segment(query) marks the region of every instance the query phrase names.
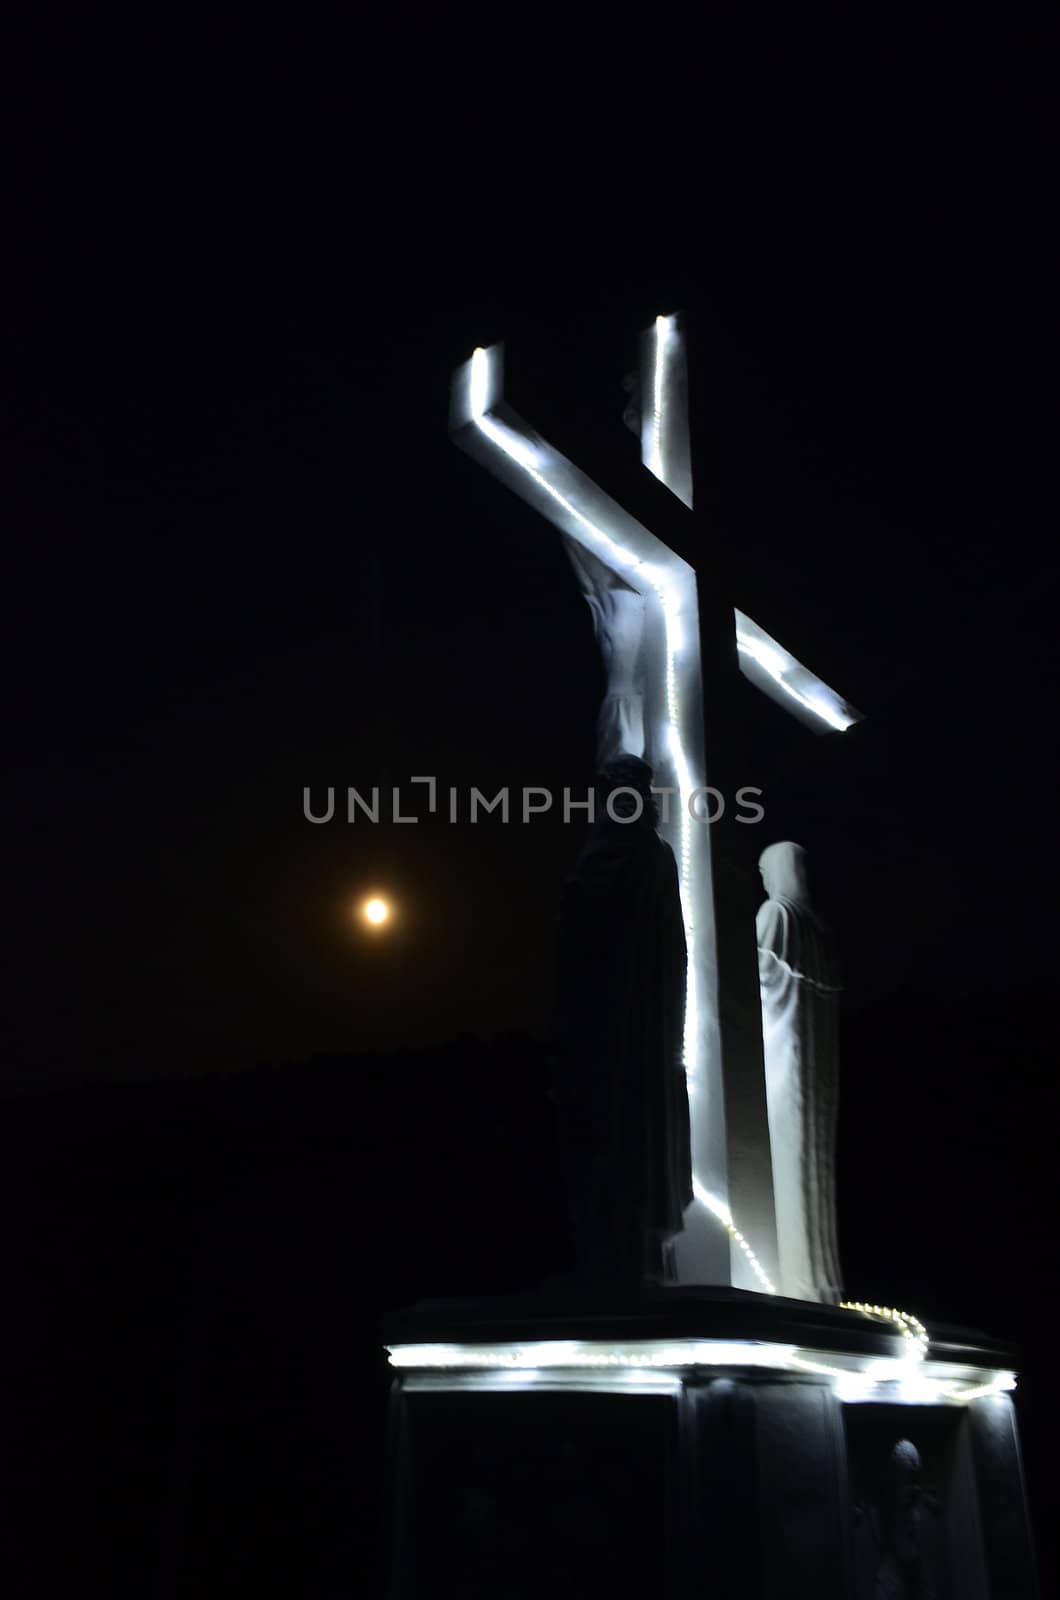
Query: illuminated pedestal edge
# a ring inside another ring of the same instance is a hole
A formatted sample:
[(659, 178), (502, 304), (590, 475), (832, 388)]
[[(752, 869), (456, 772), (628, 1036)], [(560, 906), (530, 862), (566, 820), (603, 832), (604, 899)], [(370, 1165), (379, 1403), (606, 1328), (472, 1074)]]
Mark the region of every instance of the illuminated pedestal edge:
[(921, 1405), (960, 1405), (1014, 1391), (1017, 1379), (1012, 1369), (964, 1362), (920, 1359), (898, 1347), (898, 1354), (886, 1356), (825, 1351), (765, 1340), (699, 1340), (665, 1339), (615, 1342), (591, 1340), (531, 1340), (526, 1342), (393, 1344), (387, 1347), (389, 1364), (417, 1386), (435, 1388), (502, 1388), (558, 1386), (598, 1389), (609, 1384), (617, 1392), (637, 1387), (651, 1391), (710, 1376), (769, 1374), (812, 1375), (828, 1381), (837, 1399), (846, 1403), (868, 1402)]

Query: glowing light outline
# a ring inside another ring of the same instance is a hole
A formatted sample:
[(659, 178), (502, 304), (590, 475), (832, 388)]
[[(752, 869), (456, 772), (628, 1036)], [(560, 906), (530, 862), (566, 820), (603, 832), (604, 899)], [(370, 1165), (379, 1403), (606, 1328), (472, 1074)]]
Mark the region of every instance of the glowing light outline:
[[(794, 657), (746, 614), (736, 610), (736, 638), (738, 655), (754, 661), (783, 692), (812, 715), (839, 733), (846, 731), (859, 720), (857, 716), (836, 708), (847, 704), (840, 696)], [(801, 671), (814, 681), (816, 688), (807, 694), (785, 680), (784, 674), (794, 669)], [(741, 629), (741, 621), (750, 624), (762, 637), (756, 638)]]
[(775, 1297), (778, 1292), (749, 1243), (736, 1226), (730, 1208), (717, 1197), (708, 1191), (694, 1178), (693, 1187), (695, 1198), (709, 1210), (722, 1223), (732, 1240), (739, 1247), (761, 1283), (765, 1292)]
[(915, 1346), (914, 1359), (926, 1359), (929, 1348), (929, 1335), (923, 1323), (914, 1315), (892, 1307), (853, 1301), (840, 1301), (839, 1305), (841, 1309), (856, 1311), (864, 1316), (894, 1323), (903, 1337)]
[(667, 338), (670, 328), (670, 318), (659, 315), (655, 321), (655, 336), (653, 382), (653, 407), (650, 455), (646, 464), (656, 477), (665, 482), (664, 466), (662, 449), (663, 381), (665, 353)]

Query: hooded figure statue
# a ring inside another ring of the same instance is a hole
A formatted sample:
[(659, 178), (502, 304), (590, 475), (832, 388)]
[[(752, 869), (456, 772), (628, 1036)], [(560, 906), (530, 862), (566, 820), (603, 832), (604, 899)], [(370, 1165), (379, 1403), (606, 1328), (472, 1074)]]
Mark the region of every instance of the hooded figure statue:
[(692, 1196), (689, 1115), (682, 1052), (686, 978), (686, 949), (676, 864), (671, 848), (658, 836), (651, 767), (628, 753), (606, 765), (597, 782), (595, 822), (564, 891), (559, 930), (556, 1109), (580, 1276), (594, 1280), (668, 1282), (672, 1277), (670, 1245)]
[(806, 871), (806, 852), (797, 843), (782, 842), (769, 845), (758, 861), (767, 898), (758, 911), (756, 920), (769, 1124), (777, 1218), (781, 1292), (797, 1299), (837, 1303), (840, 1293), (835, 1194), (835, 1154), (838, 1094), (838, 977), (834, 943), (830, 931), (812, 910)]

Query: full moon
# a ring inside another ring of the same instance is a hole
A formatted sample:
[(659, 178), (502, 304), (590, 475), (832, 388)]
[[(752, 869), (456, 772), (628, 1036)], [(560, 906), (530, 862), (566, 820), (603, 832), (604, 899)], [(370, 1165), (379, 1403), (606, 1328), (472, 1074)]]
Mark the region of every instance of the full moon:
[(384, 899), (376, 896), (371, 898), (364, 903), (363, 912), (366, 921), (373, 926), (380, 926), (390, 918), (390, 907)]

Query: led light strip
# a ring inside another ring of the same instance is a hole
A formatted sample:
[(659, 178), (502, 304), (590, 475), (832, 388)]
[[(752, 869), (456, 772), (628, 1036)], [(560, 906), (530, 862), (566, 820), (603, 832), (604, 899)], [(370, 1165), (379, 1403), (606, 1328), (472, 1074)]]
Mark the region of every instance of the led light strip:
[(651, 443), (651, 457), (648, 466), (656, 477), (665, 482), (662, 449), (663, 384), (664, 352), (670, 325), (670, 318), (661, 315), (656, 317), (653, 383), (653, 409)]
[(620, 1348), (602, 1348), (571, 1339), (492, 1348), (454, 1345), (393, 1346), (389, 1353), (390, 1364), (402, 1368), (432, 1367), (438, 1369), (465, 1370), (471, 1367), (493, 1370), (636, 1368), (654, 1369), (699, 1366), (761, 1366), (784, 1369), (792, 1358), (793, 1347), (750, 1341), (651, 1341)]
[(990, 1382), (968, 1388), (958, 1385), (951, 1386), (947, 1391), (949, 1398), (963, 1402), (969, 1402), (976, 1399), (1012, 1392), (1017, 1388), (1016, 1375), (1010, 1372), (1001, 1372), (996, 1374)]
[(929, 1336), (923, 1323), (913, 1315), (895, 1308), (860, 1302), (852, 1302), (845, 1301), (839, 1303), (841, 1309), (856, 1311), (868, 1317), (873, 1317), (894, 1323), (899, 1329), (903, 1337), (911, 1342), (915, 1347), (915, 1359), (922, 1360), (926, 1358), (929, 1348)]
[(794, 658), (785, 659), (778, 648), (772, 648), (762, 640), (754, 638), (737, 630), (736, 638), (738, 651), (756, 662), (785, 693), (812, 713), (838, 731), (844, 731), (853, 725), (855, 719), (829, 705), (822, 695), (802, 693), (785, 679), (784, 674), (794, 662)]
[(884, 1399), (910, 1404), (961, 1403), (1010, 1392), (1017, 1386), (1014, 1373), (995, 1370), (985, 1383), (949, 1382), (943, 1375), (945, 1367), (925, 1376), (919, 1364), (906, 1359), (849, 1357), (846, 1367), (821, 1358), (815, 1350), (802, 1351), (793, 1345), (754, 1340), (669, 1340), (663, 1339), (608, 1346), (598, 1341), (561, 1340), (535, 1341), (520, 1345), (413, 1344), (388, 1346), (389, 1365), (410, 1373), (450, 1373), (457, 1379), (486, 1374), (519, 1383), (577, 1379), (577, 1375), (613, 1374), (624, 1381), (648, 1378), (657, 1383), (661, 1375), (684, 1368), (737, 1368), (806, 1373), (832, 1378), (837, 1398), (850, 1402)]
[(695, 1179), (693, 1185), (694, 1197), (708, 1208), (723, 1225), (731, 1238), (741, 1249), (767, 1294), (775, 1296), (778, 1291), (765, 1271), (755, 1253), (743, 1234), (736, 1226), (730, 1210), (720, 1199), (704, 1189)]

